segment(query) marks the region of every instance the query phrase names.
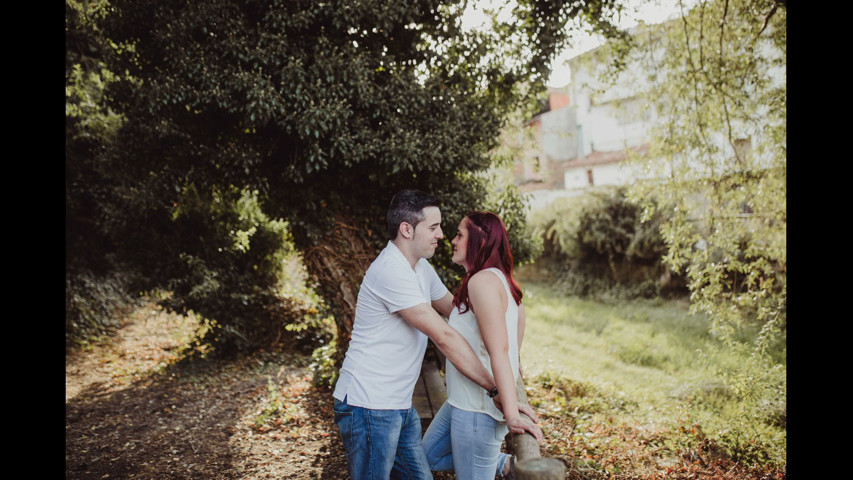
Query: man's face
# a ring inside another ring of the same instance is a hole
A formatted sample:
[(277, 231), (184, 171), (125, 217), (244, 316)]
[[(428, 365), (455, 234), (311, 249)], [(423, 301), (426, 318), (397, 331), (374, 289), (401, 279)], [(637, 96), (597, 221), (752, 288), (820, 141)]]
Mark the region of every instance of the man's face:
[(431, 258), (435, 253), (439, 242), (444, 236), (441, 227), (441, 213), (439, 208), (434, 206), (424, 207), (425, 218), (414, 227), (413, 246), (416, 253), (422, 258)]

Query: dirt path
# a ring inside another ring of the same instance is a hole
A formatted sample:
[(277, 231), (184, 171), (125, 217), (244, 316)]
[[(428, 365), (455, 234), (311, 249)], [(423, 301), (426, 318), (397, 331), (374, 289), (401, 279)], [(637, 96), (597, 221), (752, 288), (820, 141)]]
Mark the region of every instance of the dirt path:
[[(209, 480), (266, 479), (347, 479), (346, 466), (336, 428), (331, 420), (330, 393), (311, 388), (307, 357), (265, 353), (228, 364), (204, 361), (191, 365), (177, 365), (177, 354), (194, 330), (193, 320), (165, 314), (151, 305), (130, 314), (111, 342), (97, 345), (84, 352), (66, 355), (66, 480), (111, 479), (186, 479)], [(286, 422), (270, 423), (258, 428), (253, 424), (274, 399), (280, 401), (287, 412)]]

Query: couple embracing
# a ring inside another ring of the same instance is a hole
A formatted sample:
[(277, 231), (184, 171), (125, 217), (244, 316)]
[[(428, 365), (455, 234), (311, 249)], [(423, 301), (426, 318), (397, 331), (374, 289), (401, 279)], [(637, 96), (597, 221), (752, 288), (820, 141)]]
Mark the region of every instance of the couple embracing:
[[(458, 480), (510, 478), (514, 459), (500, 450), (505, 433), (530, 433), (540, 442), (543, 436), (539, 426), (519, 414), (524, 413), (535, 422), (537, 417), (529, 406), (517, 402), (516, 383), (519, 376), (519, 353), (525, 322), (521, 291), (512, 276), (512, 259), (505, 227), (499, 216), (489, 212), (471, 212), (462, 219), (453, 240), (453, 262), (465, 268), (465, 274), (454, 295), (449, 292), (429, 262), (442, 238), (440, 199), (417, 190), (403, 190), (393, 197), (387, 215), (389, 242), (366, 271), (358, 296), (352, 335), (334, 390), (334, 419), (340, 431), (352, 480), (432, 479), (431, 471), (454, 471)], [(448, 397), (422, 437), (420, 420), (411, 402), (429, 338), (446, 357), (446, 378)]]

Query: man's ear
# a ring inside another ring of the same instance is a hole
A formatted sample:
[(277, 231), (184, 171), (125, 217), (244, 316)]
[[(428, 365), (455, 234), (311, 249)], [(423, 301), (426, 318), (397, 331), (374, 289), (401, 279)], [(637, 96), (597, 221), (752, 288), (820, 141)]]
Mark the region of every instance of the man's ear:
[(409, 223), (405, 222), (401, 222), (399, 228), (399, 235), (402, 235), (406, 239), (411, 239), (413, 234), (413, 227)]

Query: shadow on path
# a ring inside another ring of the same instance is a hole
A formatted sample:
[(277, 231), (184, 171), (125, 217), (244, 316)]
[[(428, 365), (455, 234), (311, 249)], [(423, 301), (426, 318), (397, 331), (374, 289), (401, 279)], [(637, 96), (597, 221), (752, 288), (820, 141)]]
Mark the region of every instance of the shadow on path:
[[(134, 336), (129, 342), (117, 336), (106, 348), (66, 356), (66, 480), (104, 480), (105, 479), (175, 480), (347, 479), (346, 464), (337, 430), (332, 420), (330, 392), (311, 385), (308, 362), (311, 358), (287, 353), (263, 353), (230, 362), (198, 360), (192, 362), (175, 362), (174, 345), (165, 345), (161, 323), (151, 322), (150, 331), (126, 332), (142, 326), (144, 322), (128, 323), (125, 336)], [(284, 421), (268, 421), (260, 429), (254, 423), (265, 406), (280, 399), (289, 415)], [(166, 367), (152, 367), (160, 358), (168, 358)]]

